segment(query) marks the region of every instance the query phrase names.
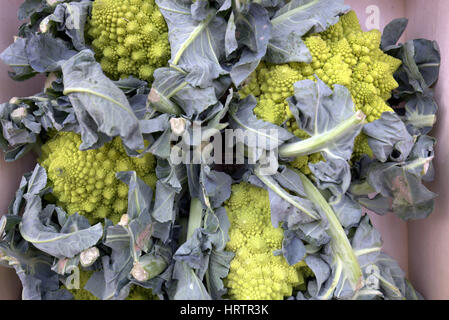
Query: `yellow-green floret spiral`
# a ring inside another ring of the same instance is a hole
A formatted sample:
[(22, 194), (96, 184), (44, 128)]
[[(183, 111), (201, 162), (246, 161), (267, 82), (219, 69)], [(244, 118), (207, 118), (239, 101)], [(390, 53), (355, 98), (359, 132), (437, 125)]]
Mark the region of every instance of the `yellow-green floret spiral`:
[[(84, 289), (85, 286), (92, 275), (95, 271), (80, 270), (79, 275), (79, 289), (72, 289), (68, 290), (72, 293), (74, 300), (98, 300), (98, 298), (88, 291)], [(146, 289), (140, 286), (136, 285), (132, 285), (128, 296), (125, 300), (158, 300), (158, 296), (154, 295), (151, 289)]]
[(157, 180), (155, 172), (155, 157), (151, 154), (146, 154), (141, 158), (128, 157), (119, 136), (99, 149), (80, 151), (81, 140), (80, 135), (72, 132), (59, 132), (42, 146), (42, 152), (39, 162), (47, 171), (49, 183), (53, 189), (52, 195), (56, 200), (56, 204), (62, 207), (70, 214), (78, 213), (87, 217), (92, 224), (107, 218), (118, 224), (122, 215), (127, 213), (128, 186), (116, 178), (116, 173), (122, 171), (136, 171), (138, 177), (154, 189)]
[[(391, 96), (391, 92), (399, 86), (392, 75), (400, 67), (401, 61), (386, 54), (380, 49), (381, 35), (380, 30), (374, 30), (363, 32), (355, 12), (351, 11), (340, 18), (339, 22), (324, 32), (305, 37), (304, 41), (312, 55), (312, 63), (292, 63), (277, 65), (261, 63), (240, 91), (242, 99), (250, 94), (258, 98), (258, 104), (254, 111), (258, 118), (280, 125), (286, 123), (290, 131), (301, 138), (308, 138), (307, 134), (299, 129), (285, 99), (294, 94), (293, 85), (297, 81), (309, 79), (314, 81), (316, 75), (329, 86), (336, 84), (346, 86), (350, 91), (357, 110), (362, 110), (369, 122), (379, 119), (384, 112), (393, 112), (386, 102)], [(354, 157), (358, 157), (364, 154), (372, 155), (365, 136), (361, 135), (355, 142)], [(314, 154), (313, 159), (306, 157), (297, 158), (292, 164), (307, 174), (308, 170), (307, 163), (315, 161), (320, 158)]]
[(168, 29), (164, 18), (154, 0), (95, 0), (92, 7), (92, 15), (88, 24), (88, 34), (91, 39), (91, 43), (104, 72), (114, 80), (131, 76), (148, 81), (152, 81), (154, 70), (167, 64), (170, 57), (170, 46), (168, 38)]
[(232, 300), (281, 300), (292, 295), (294, 289), (305, 289), (304, 277), (311, 274), (311, 270), (302, 261), (291, 267), (282, 255), (275, 256), (272, 252), (282, 248), (283, 234), (283, 228), (273, 228), (270, 217), (271, 213), (268, 192), (264, 189), (243, 182), (232, 186), (232, 193), (225, 206), (230, 223), (229, 235), (230, 239), (227, 244), (226, 250), (234, 252), (235, 256), (231, 262), (229, 274), (223, 281), (228, 290), (227, 297)]

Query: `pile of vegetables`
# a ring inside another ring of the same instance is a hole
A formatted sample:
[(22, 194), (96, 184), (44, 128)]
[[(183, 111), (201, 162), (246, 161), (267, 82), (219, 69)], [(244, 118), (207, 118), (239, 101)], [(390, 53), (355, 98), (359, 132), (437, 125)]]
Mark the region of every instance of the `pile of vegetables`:
[[(22, 299), (171, 299), (213, 300), (406, 299), (421, 299), (395, 260), (382, 252), (382, 240), (365, 209), (381, 215), (394, 214), (403, 219), (423, 219), (432, 213), (436, 196), (423, 184), (432, 180), (435, 139), (429, 135), (439, 110), (432, 91), (439, 74), (440, 54), (437, 42), (421, 39), (398, 43), (407, 25), (407, 19), (395, 19), (383, 30), (363, 31), (355, 12), (341, 0), (285, 0), (263, 1), (216, 0), (25, 0), (19, 10), (19, 19), (25, 20), (12, 44), (0, 55), (0, 59), (11, 67), (10, 78), (21, 82), (40, 74), (47, 78), (43, 90), (33, 96), (15, 97), (0, 106), (0, 145), (7, 161), (15, 161), (29, 153), (36, 155), (36, 169), (24, 175), (7, 213), (0, 219), (0, 264), (15, 268), (23, 286)], [(243, 133), (224, 143), (229, 128)]]

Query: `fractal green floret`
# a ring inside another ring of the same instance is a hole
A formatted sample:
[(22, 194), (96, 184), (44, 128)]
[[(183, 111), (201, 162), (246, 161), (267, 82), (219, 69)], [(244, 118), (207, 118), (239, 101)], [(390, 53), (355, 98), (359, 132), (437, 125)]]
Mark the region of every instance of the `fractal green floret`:
[(53, 189), (52, 193), (58, 205), (65, 209), (70, 214), (79, 213), (85, 215), (92, 223), (108, 218), (116, 224), (127, 210), (128, 186), (116, 178), (116, 173), (122, 171), (136, 171), (138, 177), (154, 189), (156, 181), (155, 166), (155, 157), (149, 153), (140, 158), (128, 157), (120, 139), (117, 137), (99, 149), (80, 151), (81, 139), (78, 134), (70, 132), (60, 132), (43, 145), (42, 152), (39, 162), (47, 171), (49, 181)]
[[(307, 138), (306, 134), (299, 129), (287, 103), (286, 99), (294, 94), (293, 84), (301, 80), (311, 79), (316, 80), (315, 75), (328, 85), (338, 84), (347, 87), (350, 91), (357, 110), (362, 110), (369, 122), (379, 119), (384, 112), (393, 112), (386, 102), (391, 96), (391, 92), (399, 86), (392, 75), (399, 68), (401, 61), (383, 53), (380, 48), (381, 34), (379, 30), (372, 30), (368, 32), (363, 32), (355, 12), (351, 11), (340, 18), (339, 22), (324, 32), (307, 36), (304, 40), (312, 56), (312, 63), (291, 63), (279, 65), (271, 65), (267, 63), (262, 63), (250, 78), (248, 84), (239, 92), (242, 98), (251, 94), (258, 99), (258, 104), (254, 111), (257, 117), (266, 121), (279, 125), (286, 123), (289, 129), (300, 138)], [(363, 135), (356, 140), (354, 157), (372, 153)], [(297, 167), (303, 169), (308, 160), (303, 157), (292, 163)]]
[(245, 183), (232, 185), (232, 194), (225, 205), (230, 224), (229, 234), (230, 240), (227, 244), (226, 249), (235, 253), (235, 256), (231, 263), (229, 273), (224, 282), (228, 290), (228, 298), (232, 300), (280, 300), (292, 295), (294, 289), (300, 289), (305, 287), (304, 277), (312, 273), (303, 261), (291, 267), (282, 255), (273, 255), (275, 250), (281, 249), (283, 238), (283, 228), (273, 228), (270, 216), (271, 212), (268, 192), (261, 188)]
[(88, 34), (92, 39), (92, 46), (105, 73), (115, 80), (132, 76), (148, 81), (152, 81), (154, 69), (165, 66), (170, 57), (170, 48), (167, 25), (154, 0), (95, 0), (92, 9), (92, 16), (89, 22)]

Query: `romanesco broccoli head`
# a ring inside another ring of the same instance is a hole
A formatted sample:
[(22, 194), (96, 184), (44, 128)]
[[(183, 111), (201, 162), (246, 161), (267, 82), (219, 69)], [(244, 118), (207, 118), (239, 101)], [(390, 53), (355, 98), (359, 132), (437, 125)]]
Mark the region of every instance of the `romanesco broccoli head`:
[(154, 0), (95, 0), (93, 4), (92, 13), (88, 26), (88, 34), (92, 40), (92, 46), (105, 73), (115, 80), (133, 75), (143, 80), (152, 81), (154, 69), (165, 66), (170, 57), (170, 46), (168, 38), (168, 29), (165, 21)]
[[(72, 289), (68, 290), (72, 293), (74, 300), (98, 300), (98, 298), (88, 291), (89, 290), (84, 289), (89, 279), (95, 271), (90, 271), (81, 269), (79, 273), (79, 289)], [(158, 300), (157, 296), (154, 295), (151, 289), (146, 289), (140, 286), (136, 285), (132, 285), (128, 296), (125, 300)]]
[(283, 228), (274, 228), (271, 222), (268, 192), (264, 189), (245, 183), (232, 185), (232, 194), (225, 204), (226, 209), (230, 223), (229, 235), (230, 239), (227, 244), (226, 249), (236, 254), (231, 263), (229, 274), (224, 280), (225, 285), (228, 289), (228, 298), (234, 300), (280, 300), (292, 295), (293, 290), (305, 287), (304, 275), (308, 268), (304, 262), (300, 262), (294, 266), (290, 266), (282, 255), (275, 256), (273, 251), (281, 249), (283, 238)]
[(42, 152), (39, 162), (47, 171), (49, 183), (53, 188), (52, 196), (56, 199), (56, 204), (62, 207), (70, 214), (78, 213), (87, 217), (92, 224), (106, 218), (117, 224), (121, 216), (127, 212), (128, 186), (116, 178), (116, 173), (122, 171), (136, 171), (138, 177), (154, 189), (156, 182), (155, 166), (156, 162), (153, 154), (146, 154), (141, 158), (128, 157), (119, 136), (99, 149), (80, 151), (81, 139), (78, 134), (71, 132), (60, 132), (43, 145)]
[[(391, 96), (391, 92), (399, 86), (392, 75), (400, 67), (401, 61), (386, 54), (380, 49), (381, 35), (380, 31), (374, 30), (363, 32), (355, 12), (351, 11), (340, 18), (339, 22), (324, 32), (307, 36), (304, 41), (312, 55), (312, 63), (292, 63), (277, 65), (261, 63), (249, 79), (247, 85), (240, 90), (240, 96), (243, 98), (249, 95), (255, 96), (258, 100), (258, 104), (254, 110), (257, 117), (263, 120), (279, 125), (286, 123), (291, 132), (301, 138), (308, 138), (306, 134), (299, 129), (295, 120), (289, 109), (286, 99), (294, 94), (293, 84), (299, 81), (308, 79), (316, 81), (315, 74), (331, 88), (335, 83), (349, 88), (357, 110), (363, 111), (369, 122), (379, 119), (384, 112), (393, 112), (386, 102)], [(367, 152), (366, 138), (363, 134), (355, 145), (355, 154), (359, 155)], [(303, 164), (305, 159), (297, 159), (297, 164)], [(295, 166), (300, 169), (305, 166)]]

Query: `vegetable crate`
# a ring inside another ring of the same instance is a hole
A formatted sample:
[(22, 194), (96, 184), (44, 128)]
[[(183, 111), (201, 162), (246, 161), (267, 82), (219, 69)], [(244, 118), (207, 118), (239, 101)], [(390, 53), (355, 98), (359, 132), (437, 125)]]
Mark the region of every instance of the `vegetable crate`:
[[(439, 106), (437, 123), (430, 135), (438, 139), (434, 160), (435, 180), (427, 185), (428, 189), (439, 195), (435, 202), (434, 212), (426, 219), (405, 221), (392, 214), (380, 215), (368, 211), (373, 223), (381, 234), (384, 242), (384, 251), (397, 260), (412, 284), (426, 299), (449, 299), (449, 245), (449, 189), (447, 185), (449, 178), (449, 167), (446, 162), (449, 157), (449, 144), (444, 141), (449, 135), (449, 116), (447, 111), (449, 96), (449, 22), (449, 0), (345, 0), (358, 15), (362, 27), (365, 31), (376, 29), (382, 30), (393, 19), (406, 17), (409, 21), (406, 30), (399, 42), (403, 43), (409, 40), (422, 38), (437, 41), (441, 54), (440, 76), (435, 89), (435, 98)], [(14, 162), (5, 162), (2, 153), (0, 159), (0, 213), (5, 213), (19, 186), (23, 174), (32, 171), (36, 163), (36, 157), (29, 152), (26, 156)], [(7, 101), (14, 96), (23, 97), (39, 91), (44, 85), (45, 77), (40, 75), (24, 82), (15, 82), (8, 77), (8, 66), (0, 63), (0, 101)], [(17, 18), (17, 10), (24, 0), (11, 0), (0, 12), (0, 52), (8, 47), (21, 24)], [(21, 295), (21, 285), (13, 269), (0, 268), (0, 299), (19, 299)], [(140, 68), (141, 75), (149, 78), (151, 69)]]

